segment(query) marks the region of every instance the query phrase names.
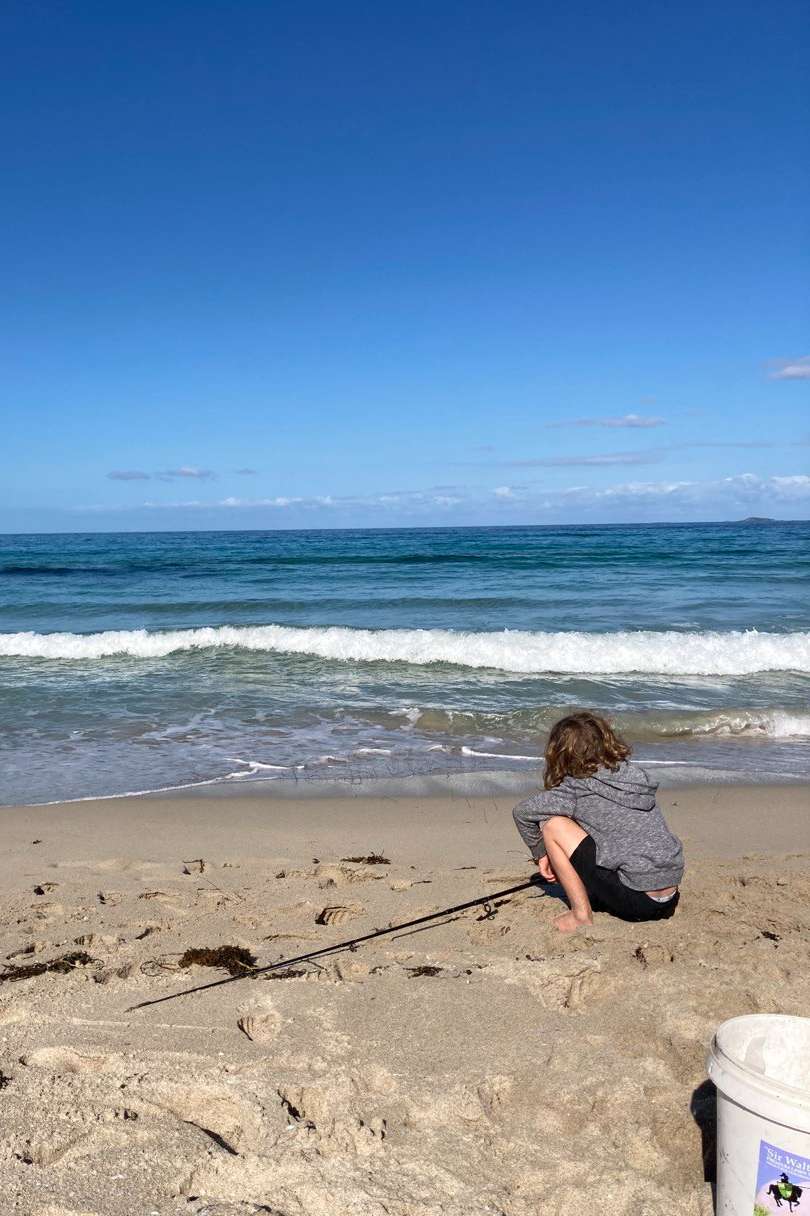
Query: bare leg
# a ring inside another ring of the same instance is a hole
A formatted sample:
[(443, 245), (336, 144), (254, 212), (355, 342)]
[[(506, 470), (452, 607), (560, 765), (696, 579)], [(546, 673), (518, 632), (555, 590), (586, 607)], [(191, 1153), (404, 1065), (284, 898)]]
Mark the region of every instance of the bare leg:
[(554, 919), (559, 932), (571, 933), (581, 926), (592, 924), (593, 919), (591, 906), (585, 886), (568, 859), (587, 834), (573, 819), (562, 816), (555, 816), (547, 820), (542, 830), (543, 838), (549, 860), (559, 882), (563, 887), (571, 910)]

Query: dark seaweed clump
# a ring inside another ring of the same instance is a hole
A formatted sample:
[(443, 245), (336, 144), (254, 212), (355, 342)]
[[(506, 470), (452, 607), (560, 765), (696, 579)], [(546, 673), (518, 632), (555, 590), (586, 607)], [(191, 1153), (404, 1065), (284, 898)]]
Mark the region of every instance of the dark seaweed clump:
[(391, 865), (390, 859), (378, 853), (372, 853), (367, 855), (347, 857), (340, 859), (344, 862), (366, 864), (371, 865)]
[(195, 965), (223, 969), (232, 975), (243, 975), (256, 969), (257, 958), (246, 948), (228, 945), (211, 948), (191, 948), (186, 950), (180, 958), (178, 964), (182, 969)]
[(0, 976), (0, 981), (17, 981), (39, 976), (46, 973), (52, 972), (60, 974), (68, 974), (77, 967), (89, 964), (95, 961), (90, 955), (83, 951), (73, 951), (51, 960), (21, 965), (6, 965)]

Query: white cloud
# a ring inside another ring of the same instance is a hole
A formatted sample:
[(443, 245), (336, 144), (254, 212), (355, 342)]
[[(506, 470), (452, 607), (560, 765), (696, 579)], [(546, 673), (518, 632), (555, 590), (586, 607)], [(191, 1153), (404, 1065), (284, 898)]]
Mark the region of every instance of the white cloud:
[(669, 453), (697, 449), (766, 449), (784, 446), (806, 446), (806, 440), (780, 443), (770, 440), (696, 440), (639, 449), (589, 455), (557, 456), (499, 461), (495, 467), (504, 468), (604, 467), (653, 464), (661, 462)]
[(224, 507), (235, 508), (267, 507), (284, 508), (302, 503), (306, 500), (299, 497), (278, 496), (274, 498), (246, 499), (231, 496), (211, 505)]
[(555, 457), (508, 461), (500, 462), (504, 466), (520, 468), (545, 467), (578, 467), (634, 465), (656, 463), (661, 460), (666, 449), (654, 448), (642, 451), (625, 451), (613, 453), (591, 455)]
[(165, 502), (151, 500), (132, 505), (76, 507), (77, 512), (129, 514), (138, 510), (170, 514), (174, 512), (208, 513), (264, 510), (297, 521), (329, 515), (351, 520), (354, 526), (373, 526), (375, 522), (430, 523), (440, 512), (461, 523), (492, 523), (495, 518), (522, 523), (543, 518), (563, 522), (622, 520), (733, 519), (748, 515), (807, 516), (810, 511), (810, 475), (802, 473), (761, 476), (746, 471), (732, 476), (702, 480), (633, 480), (600, 487), (577, 483), (555, 490), (541, 484), (502, 485), (494, 488), (457, 485), (452, 493), (418, 490), (402, 490), (370, 495), (339, 496), (321, 495), (308, 497), (285, 495), (261, 498), (228, 497), (210, 501), (197, 500)]
[(770, 379), (783, 380), (810, 380), (810, 356), (805, 356), (791, 361), (782, 361), (770, 374)]
[(782, 502), (810, 502), (810, 476), (801, 474), (786, 476), (761, 477), (750, 472), (723, 478), (703, 481), (668, 481), (624, 483), (601, 489), (578, 486), (562, 492), (568, 501), (575, 500), (580, 506), (623, 503), (629, 505), (633, 503), (660, 504), (673, 503), (682, 507), (710, 506), (719, 509), (724, 506), (731, 512), (736, 505), (775, 504)]
[(163, 502), (148, 500), (142, 504), (144, 508), (151, 510), (174, 510), (214, 508), (222, 504), (214, 503), (206, 503), (199, 500), (191, 500), (176, 502)]
[(798, 475), (772, 477), (770, 481), (778, 494), (787, 498), (804, 498), (810, 496), (810, 476), (802, 474)]
[(665, 425), (665, 419), (658, 416), (645, 416), (634, 413), (629, 413), (624, 416), (579, 418), (554, 422), (546, 424), (550, 427), (555, 428), (570, 426), (579, 427), (596, 427), (642, 429), (647, 429)]
[(696, 484), (686, 481), (668, 482), (663, 481), (651, 483), (635, 482), (606, 488), (607, 489), (592, 492), (598, 498), (633, 498), (637, 499), (668, 498), (675, 494), (686, 492)]
[(185, 479), (212, 480), (216, 475), (212, 470), (199, 468), (194, 466), (182, 466), (176, 469), (167, 470), (155, 475), (162, 480)]
[[(161, 471), (151, 474), (141, 470), (113, 470), (106, 475), (108, 479), (119, 481), (140, 481), (154, 478), (161, 481), (171, 481), (177, 479), (186, 479), (209, 480), (215, 479), (216, 475), (212, 470), (200, 468), (193, 466), (182, 466), (175, 469)], [(254, 472), (254, 470), (244, 469), (237, 471), (244, 474)]]

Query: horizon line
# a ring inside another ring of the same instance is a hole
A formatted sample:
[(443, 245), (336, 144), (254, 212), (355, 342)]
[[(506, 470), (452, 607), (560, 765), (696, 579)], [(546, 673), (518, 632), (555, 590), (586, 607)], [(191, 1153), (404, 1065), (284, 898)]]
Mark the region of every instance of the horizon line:
[(489, 531), (574, 528), (663, 527), (689, 527), (767, 523), (810, 524), (810, 518), (786, 518), (766, 516), (747, 516), (741, 518), (727, 519), (632, 521), (604, 521), (599, 523), (590, 521), (549, 523), (504, 524), (455, 524), (321, 527), (317, 528), (295, 528), (289, 527), (150, 529), (123, 529), (36, 531), (0, 531), (0, 537), (39, 536), (172, 535), (235, 534), (254, 533), (328, 533), (434, 531)]

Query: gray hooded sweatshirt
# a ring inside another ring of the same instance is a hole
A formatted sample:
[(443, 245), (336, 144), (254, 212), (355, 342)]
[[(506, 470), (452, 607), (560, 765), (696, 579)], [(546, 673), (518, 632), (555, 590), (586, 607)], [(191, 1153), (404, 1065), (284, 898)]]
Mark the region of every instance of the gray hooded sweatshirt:
[(651, 782), (641, 766), (624, 761), (613, 771), (601, 767), (592, 777), (582, 778), (566, 776), (559, 786), (538, 792), (514, 807), (513, 815), (518, 831), (536, 860), (546, 854), (542, 833), (543, 824), (552, 816), (572, 817), (595, 841), (597, 865), (619, 872), (618, 878), (629, 888), (642, 891), (655, 890), (680, 884), (684, 870), (683, 851), (680, 840), (669, 830), (656, 800), (657, 783)]

